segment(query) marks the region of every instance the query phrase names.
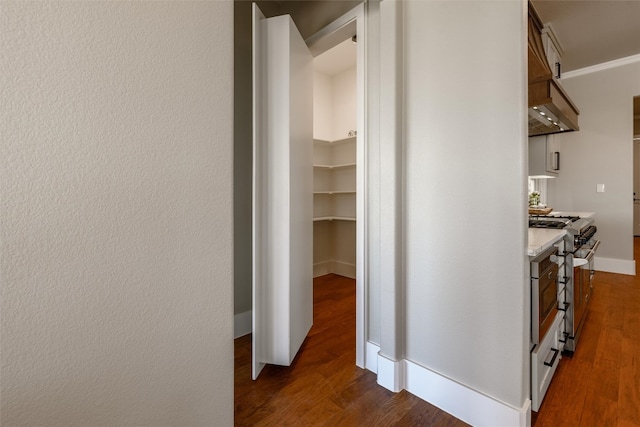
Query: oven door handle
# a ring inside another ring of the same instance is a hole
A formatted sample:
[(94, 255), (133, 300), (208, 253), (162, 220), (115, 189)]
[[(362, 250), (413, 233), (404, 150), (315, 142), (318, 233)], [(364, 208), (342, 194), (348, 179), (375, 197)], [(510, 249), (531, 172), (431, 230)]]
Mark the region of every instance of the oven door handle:
[(585, 258), (586, 258), (587, 262), (587, 268), (589, 268), (589, 280), (592, 281), (595, 273), (595, 269), (591, 268), (593, 260), (595, 256), (595, 254), (601, 242), (600, 240), (597, 240), (589, 251)]
[(544, 361), (544, 365), (551, 367), (553, 366), (560, 351), (557, 349), (551, 348), (551, 350), (554, 353), (552, 358), (550, 362), (548, 362)]
[(584, 257), (587, 261), (588, 263), (592, 263), (591, 262), (595, 256), (595, 254), (597, 250), (600, 245), (601, 241), (599, 240), (597, 240), (594, 244), (589, 250), (585, 257)]
[[(600, 240), (596, 240), (591, 247), (582, 246), (573, 252), (574, 259), (586, 259), (587, 261), (591, 261), (600, 245), (601, 241)], [(577, 256), (580, 254), (582, 256)]]

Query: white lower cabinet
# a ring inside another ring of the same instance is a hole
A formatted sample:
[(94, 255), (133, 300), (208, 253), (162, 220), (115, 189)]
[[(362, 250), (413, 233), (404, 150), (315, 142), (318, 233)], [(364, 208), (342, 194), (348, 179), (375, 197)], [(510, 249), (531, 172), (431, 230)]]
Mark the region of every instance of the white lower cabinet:
[(331, 272), (355, 279), (356, 237), (355, 231), (356, 211), (356, 136), (336, 141), (314, 140), (314, 149), (314, 278)]
[(564, 312), (558, 312), (554, 321), (546, 336), (541, 343), (534, 348), (531, 353), (531, 370), (532, 410), (538, 411), (559, 363), (561, 358), (562, 348), (563, 343), (560, 341), (562, 332), (562, 327)]

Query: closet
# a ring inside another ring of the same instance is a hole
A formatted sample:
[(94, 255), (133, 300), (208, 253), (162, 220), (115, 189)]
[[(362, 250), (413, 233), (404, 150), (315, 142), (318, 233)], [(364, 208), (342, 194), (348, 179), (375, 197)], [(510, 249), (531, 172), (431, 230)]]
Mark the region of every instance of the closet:
[(356, 49), (354, 41), (348, 39), (314, 59), (314, 121), (313, 134), (314, 138), (313, 207), (313, 273), (314, 277), (332, 273), (356, 279), (356, 166), (357, 114), (356, 91)]

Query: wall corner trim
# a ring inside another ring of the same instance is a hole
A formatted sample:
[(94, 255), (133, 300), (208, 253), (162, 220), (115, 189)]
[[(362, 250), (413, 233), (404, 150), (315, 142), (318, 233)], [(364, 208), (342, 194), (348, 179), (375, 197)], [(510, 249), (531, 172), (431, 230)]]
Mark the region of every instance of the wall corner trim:
[(378, 384), (393, 392), (399, 392), (405, 388), (406, 378), (405, 371), (406, 371), (404, 359), (396, 361), (390, 359), (378, 353), (377, 363), (378, 371), (378, 376), (377, 380)]
[(379, 345), (375, 344), (371, 342), (367, 341), (366, 345), (365, 358), (365, 365), (366, 369), (374, 373), (378, 374), (378, 353), (380, 349)]

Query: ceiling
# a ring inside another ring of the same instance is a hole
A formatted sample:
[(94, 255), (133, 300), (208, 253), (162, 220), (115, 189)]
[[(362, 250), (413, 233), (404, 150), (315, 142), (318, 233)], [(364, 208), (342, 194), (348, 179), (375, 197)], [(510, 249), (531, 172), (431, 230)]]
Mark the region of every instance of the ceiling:
[[(562, 67), (564, 72), (575, 70), (634, 55), (640, 55), (640, 0), (531, 0), (543, 23), (550, 23), (563, 48)], [(337, 1), (308, 1), (283, 1), (275, 2), (295, 11), (294, 5), (301, 9), (315, 6), (313, 17), (328, 7), (337, 4), (345, 7), (358, 1), (345, 2)]]
[(550, 23), (564, 51), (562, 58), (562, 68), (564, 72), (583, 68), (622, 58), (640, 54), (640, 0), (531, 0), (534, 6), (544, 24)]
[(336, 75), (356, 66), (356, 44), (351, 39), (347, 39), (333, 48), (325, 52), (314, 58), (314, 70), (330, 76)]
[[(550, 23), (559, 40), (564, 53), (562, 59), (562, 67), (564, 72), (575, 70), (634, 55), (640, 55), (640, 0), (531, 0), (543, 23)], [(283, 1), (272, 2), (293, 15), (303, 9), (314, 8), (314, 13), (300, 15), (317, 17), (330, 6), (339, 5), (346, 9), (359, 1)], [(327, 17), (323, 20), (330, 22), (332, 18)], [(321, 28), (323, 26), (319, 23), (315, 27)], [(336, 11), (335, 15), (341, 11)]]

